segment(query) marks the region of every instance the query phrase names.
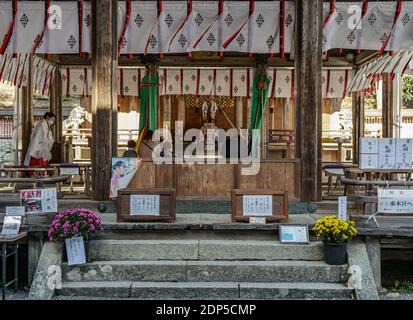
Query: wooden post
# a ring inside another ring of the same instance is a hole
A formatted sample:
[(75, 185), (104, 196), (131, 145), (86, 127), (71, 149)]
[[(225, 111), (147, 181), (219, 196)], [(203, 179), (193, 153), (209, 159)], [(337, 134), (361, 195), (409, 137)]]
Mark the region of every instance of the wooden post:
[(242, 97), (236, 97), (235, 100), (235, 126), (237, 129), (238, 130), (242, 129), (243, 125), (243, 104)]
[(112, 83), (112, 96), (111, 94), (112, 102), (112, 157), (118, 157), (118, 102), (117, 83), (118, 61), (118, 23), (117, 19), (118, 5), (118, 0), (111, 0), (112, 4), (112, 44), (111, 48), (112, 58), (111, 69), (112, 75), (111, 79)]
[(105, 200), (109, 199), (111, 175), (111, 158), (117, 148), (112, 148), (113, 144), (117, 145), (114, 135), (113, 122), (117, 108), (117, 77), (116, 73), (117, 65), (113, 52), (117, 47), (117, 42), (114, 42), (114, 36), (113, 17), (118, 11), (113, 11), (116, 0), (94, 0), (92, 3), (92, 14), (93, 18), (92, 33), (92, 140), (92, 198), (95, 200)]
[(55, 124), (53, 127), (53, 135), (56, 143), (62, 143), (62, 124), (63, 120), (62, 113), (62, 101), (61, 97), (62, 87), (62, 81), (61, 74), (59, 68), (56, 68), (54, 79), (50, 92), (50, 110), (56, 115), (56, 119)]
[(178, 104), (177, 109), (178, 107), (177, 114), (177, 121), (182, 121), (183, 123), (183, 127), (185, 131), (185, 98), (182, 96), (178, 96)]
[(33, 93), (32, 70), (32, 56), (30, 55), (28, 59), (29, 60), (28, 69), (28, 73), (27, 87), (23, 87), (22, 92), (22, 155), (21, 162), (23, 163), (27, 152), (30, 141), (31, 134), (33, 126)]
[(359, 143), (359, 139), (364, 136), (364, 94), (352, 93), (352, 118), (353, 126), (352, 139), (353, 147), (352, 145), (353, 151), (353, 164), (359, 164), (359, 152), (360, 148)]
[(283, 129), (286, 130), (291, 130), (291, 114), (292, 104), (290, 99), (284, 98), (283, 99)]
[(164, 95), (163, 98), (163, 122), (161, 127), (171, 130), (171, 96), (169, 95)]
[(302, 201), (320, 201), (322, 194), (322, 142), (321, 138), (322, 126), (322, 35), (323, 13), (323, 0), (317, 0), (311, 1), (305, 0), (296, 0), (296, 25), (295, 60), (296, 116), (296, 144), (295, 142), (296, 157), (301, 159), (301, 195)]
[(269, 121), (271, 118), (271, 125), (269, 125), (269, 129), (275, 129), (275, 112), (276, 114), (275, 107), (275, 99), (277, 98), (269, 98), (268, 103), (269, 113), (270, 111)]
[(61, 74), (59, 68), (56, 68), (55, 73), (54, 79), (50, 91), (49, 104), (50, 102), (50, 109), (56, 116), (55, 124), (52, 128), (53, 132), (53, 136), (55, 141), (55, 145), (52, 151), (54, 161), (62, 162), (63, 153), (62, 136), (62, 124), (63, 120), (62, 113), (62, 101), (61, 97), (62, 87), (62, 81)]
[(391, 138), (394, 136), (394, 132), (393, 127), (394, 119), (393, 112), (394, 114), (393, 100), (394, 102), (393, 96), (394, 92), (393, 85), (390, 74), (384, 74), (382, 82), (382, 138)]

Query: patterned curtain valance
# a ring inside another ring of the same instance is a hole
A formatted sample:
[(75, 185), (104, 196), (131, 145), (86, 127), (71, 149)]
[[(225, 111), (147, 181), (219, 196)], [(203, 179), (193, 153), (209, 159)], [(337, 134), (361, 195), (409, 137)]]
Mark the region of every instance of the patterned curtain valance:
[[(118, 47), (120, 54), (135, 54), (184, 53), (198, 51), (233, 52), (274, 54), (280, 52), (282, 56), (291, 51), (295, 24), (295, 8), (294, 1), (162, 1), (128, 1), (118, 2)], [(9, 53), (75, 54), (91, 53), (91, 30), (92, 26), (91, 3), (87, 1), (0, 1), (0, 54)], [(324, 3), (323, 46), (325, 52), (334, 48), (346, 49), (388, 51), (413, 48), (413, 1), (365, 1), (346, 2), (332, 1)]]

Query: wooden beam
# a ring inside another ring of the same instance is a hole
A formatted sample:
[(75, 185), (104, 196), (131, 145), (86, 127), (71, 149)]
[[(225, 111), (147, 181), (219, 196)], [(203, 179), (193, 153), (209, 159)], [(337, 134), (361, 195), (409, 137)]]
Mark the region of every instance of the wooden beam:
[(113, 140), (113, 113), (117, 97), (116, 74), (116, 62), (114, 59), (113, 50), (117, 49), (117, 43), (114, 42), (113, 31), (113, 16), (117, 13), (113, 11), (114, 3), (118, 0), (94, 0), (92, 3), (92, 16), (94, 17), (92, 27), (92, 157), (92, 198), (95, 200), (109, 200), (111, 175), (111, 160), (113, 152), (112, 144), (117, 142)]
[(27, 152), (30, 141), (31, 134), (33, 126), (33, 92), (32, 69), (32, 56), (29, 56), (28, 74), (27, 86), (22, 88), (22, 155), (21, 162), (23, 163)]
[[(192, 67), (255, 67), (255, 60), (250, 58), (245, 54), (225, 53), (225, 56), (219, 60), (189, 60), (186, 54), (165, 55), (163, 59), (159, 61), (159, 66)], [(52, 58), (53, 63), (65, 66), (76, 66), (80, 67), (87, 66), (91, 66), (92, 62), (90, 58), (83, 58), (76, 55), (57, 55)], [(353, 65), (344, 58), (346, 57), (329, 57), (328, 61), (324, 62), (323, 67), (352, 67)], [(269, 58), (268, 65), (270, 67), (278, 67), (293, 68), (295, 63), (294, 60), (288, 59), (282, 59), (278, 57)], [(125, 56), (120, 56), (118, 60), (119, 66), (123, 67), (144, 66), (139, 59), (139, 58), (135, 56), (131, 59)]]
[(353, 164), (359, 164), (359, 139), (364, 136), (364, 94), (352, 93), (352, 114), (353, 130), (352, 134), (353, 150)]
[(322, 34), (323, 12), (323, 0), (317, 0), (311, 1), (303, 0), (296, 0), (296, 30), (295, 49), (296, 47), (295, 62), (296, 114), (296, 157), (301, 159), (301, 195), (302, 201), (320, 201), (322, 193), (322, 142), (321, 138), (322, 126)]
[(393, 87), (393, 82), (391, 78), (390, 74), (384, 74), (382, 82), (382, 138), (390, 138), (394, 137), (394, 105), (393, 100), (394, 102), (393, 96), (394, 92)]

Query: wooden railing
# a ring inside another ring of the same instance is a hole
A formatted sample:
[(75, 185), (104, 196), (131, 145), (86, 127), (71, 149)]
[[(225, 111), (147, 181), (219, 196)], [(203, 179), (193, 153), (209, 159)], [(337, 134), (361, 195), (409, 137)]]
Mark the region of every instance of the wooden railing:
[(11, 139), (13, 136), (13, 124), (14, 120), (9, 118), (2, 118), (4, 119), (0, 119), (0, 138), (3, 139)]
[[(83, 129), (71, 130), (63, 130), (63, 137), (65, 137), (67, 141), (68, 140), (76, 141), (85, 140), (91, 139), (92, 135), (92, 129), (90, 128), (81, 128)], [(126, 145), (128, 140), (137, 140), (139, 131), (136, 129), (119, 129), (118, 132), (118, 145)]]

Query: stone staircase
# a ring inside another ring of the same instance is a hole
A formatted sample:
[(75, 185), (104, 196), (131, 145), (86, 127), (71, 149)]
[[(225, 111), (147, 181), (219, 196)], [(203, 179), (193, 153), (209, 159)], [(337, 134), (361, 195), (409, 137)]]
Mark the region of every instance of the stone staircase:
[(73, 299), (90, 298), (96, 297), (126, 299), (350, 299), (352, 290), (345, 286), (348, 266), (330, 266), (324, 263), (322, 242), (312, 242), (307, 245), (297, 245), (281, 244), (277, 241), (217, 240), (96, 240), (90, 242), (90, 262), (84, 265), (70, 266), (63, 264), (63, 287), (57, 291), (57, 299), (69, 296)]

